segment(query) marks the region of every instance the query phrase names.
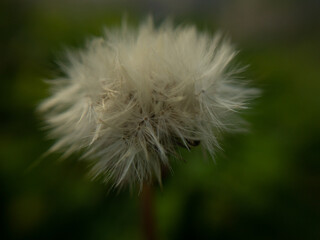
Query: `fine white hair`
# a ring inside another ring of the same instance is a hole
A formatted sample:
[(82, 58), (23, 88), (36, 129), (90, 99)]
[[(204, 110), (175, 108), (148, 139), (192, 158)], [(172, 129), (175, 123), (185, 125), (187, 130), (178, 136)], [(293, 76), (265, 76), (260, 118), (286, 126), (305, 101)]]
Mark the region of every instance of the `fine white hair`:
[(91, 172), (93, 177), (102, 177), (107, 181), (111, 180), (115, 186), (132, 185), (150, 182), (155, 176), (161, 184), (161, 168), (170, 167), (169, 156), (178, 157), (177, 147), (182, 146), (188, 149), (198, 143), (212, 155), (219, 148), (218, 139), (221, 132), (228, 130), (237, 130), (239, 127), (235, 117), (238, 111), (247, 107), (248, 101), (257, 93), (256, 89), (250, 88), (237, 76), (243, 69), (234, 66), (232, 62), (237, 53), (229, 42), (218, 35), (212, 36), (206, 33), (199, 33), (194, 26), (173, 27), (169, 21), (155, 29), (152, 19), (148, 19), (137, 29), (131, 28), (124, 24), (120, 29), (106, 30), (104, 37), (91, 39), (84, 50), (67, 54), (68, 63), (63, 65), (65, 76), (48, 82), (52, 85), (52, 95), (42, 102), (39, 109), (44, 112), (46, 125), (50, 128), (49, 136), (57, 140), (49, 152), (61, 151), (64, 157), (81, 150), (83, 158), (88, 159), (92, 164)]

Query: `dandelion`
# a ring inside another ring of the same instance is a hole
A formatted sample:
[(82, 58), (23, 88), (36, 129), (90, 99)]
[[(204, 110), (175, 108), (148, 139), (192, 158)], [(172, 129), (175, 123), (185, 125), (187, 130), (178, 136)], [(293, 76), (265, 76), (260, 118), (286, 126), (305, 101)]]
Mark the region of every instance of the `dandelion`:
[(248, 101), (256, 94), (256, 90), (246, 86), (237, 76), (243, 69), (231, 66), (236, 52), (230, 43), (222, 38), (219, 34), (213, 37), (205, 33), (198, 33), (194, 26), (174, 27), (168, 21), (156, 29), (150, 19), (134, 30), (124, 24), (120, 30), (106, 30), (104, 37), (91, 39), (84, 50), (68, 54), (68, 64), (63, 65), (65, 77), (49, 81), (52, 86), (52, 95), (40, 104), (40, 110), (45, 113), (45, 121), (50, 130), (49, 135), (56, 140), (49, 152), (62, 151), (64, 157), (79, 151), (83, 153), (82, 157), (89, 160), (92, 164), (91, 173), (93, 177), (102, 177), (106, 181), (111, 181), (117, 186), (140, 184), (151, 181), (156, 177), (161, 184), (161, 169), (165, 167), (170, 168), (169, 156), (178, 157), (177, 147), (182, 146), (188, 149), (199, 144), (213, 156), (215, 151), (219, 148), (219, 136), (221, 132), (240, 129), (235, 119), (238, 111), (247, 108)]

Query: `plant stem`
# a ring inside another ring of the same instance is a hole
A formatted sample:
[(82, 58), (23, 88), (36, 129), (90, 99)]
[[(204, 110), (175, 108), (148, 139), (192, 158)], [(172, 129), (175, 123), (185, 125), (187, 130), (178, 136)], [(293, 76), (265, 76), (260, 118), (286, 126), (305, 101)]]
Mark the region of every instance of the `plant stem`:
[(155, 240), (157, 239), (156, 235), (155, 226), (154, 205), (154, 199), (153, 190), (152, 186), (146, 183), (144, 183), (141, 195), (141, 199), (142, 223), (142, 228), (145, 240)]

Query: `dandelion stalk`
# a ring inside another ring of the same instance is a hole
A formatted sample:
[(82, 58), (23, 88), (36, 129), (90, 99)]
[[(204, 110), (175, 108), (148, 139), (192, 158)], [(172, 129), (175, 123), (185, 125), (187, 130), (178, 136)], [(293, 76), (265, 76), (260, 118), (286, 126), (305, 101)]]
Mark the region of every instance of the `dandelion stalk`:
[(156, 240), (158, 239), (156, 233), (156, 224), (154, 210), (154, 192), (153, 186), (147, 183), (144, 183), (142, 188), (141, 197), (140, 195), (141, 205), (142, 226), (142, 231), (146, 240)]

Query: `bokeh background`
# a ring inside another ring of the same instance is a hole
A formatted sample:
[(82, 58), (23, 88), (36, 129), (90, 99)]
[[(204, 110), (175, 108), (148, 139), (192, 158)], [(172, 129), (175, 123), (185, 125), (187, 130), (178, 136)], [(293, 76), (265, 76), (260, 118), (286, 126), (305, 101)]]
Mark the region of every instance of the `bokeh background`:
[(157, 187), (155, 191), (155, 212), (159, 239), (320, 239), (320, 28), (319, 1), (277, 0), (186, 0), (182, 1), (158, 0), (119, 1), (85, 0), (0, 0), (0, 74), (1, 78), (0, 107), (1, 118), (0, 153), (0, 239), (142, 239), (139, 196), (128, 191), (117, 192), (111, 191), (102, 183), (87, 178), (87, 166), (75, 156), (65, 161), (57, 161), (59, 155), (52, 155), (42, 159), (42, 155), (53, 142), (46, 140), (42, 125), (41, 118), (35, 111), (37, 104), (48, 95), (48, 86), (42, 81), (61, 74), (57, 62), (62, 59), (66, 47), (81, 48), (88, 37), (101, 35), (104, 27), (120, 26), (124, 15), (134, 27), (150, 13), (158, 24), (169, 15), (176, 24), (195, 24), (199, 29), (213, 33), (219, 29), (228, 34), (241, 52), (238, 57), (239, 62), (251, 65), (245, 75), (264, 92), (243, 115), (251, 124), (249, 133), (225, 136), (223, 143), (224, 151), (217, 154), (216, 163), (204, 160), (199, 148), (182, 153), (187, 163), (174, 163), (174, 175), (165, 179), (163, 190)]

